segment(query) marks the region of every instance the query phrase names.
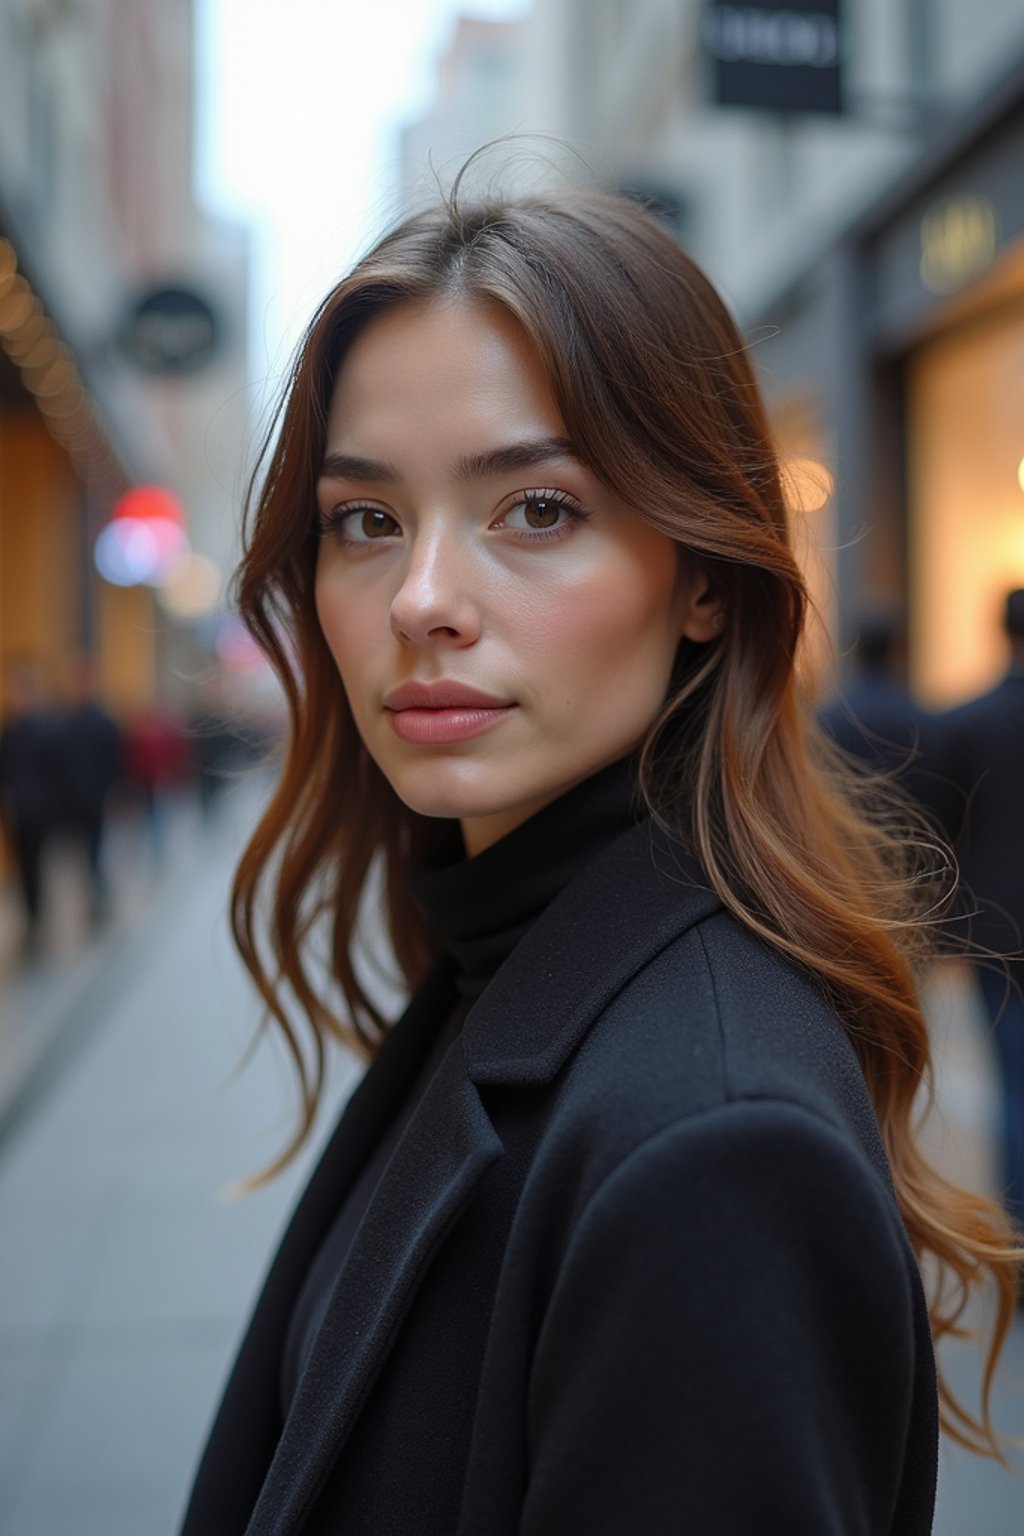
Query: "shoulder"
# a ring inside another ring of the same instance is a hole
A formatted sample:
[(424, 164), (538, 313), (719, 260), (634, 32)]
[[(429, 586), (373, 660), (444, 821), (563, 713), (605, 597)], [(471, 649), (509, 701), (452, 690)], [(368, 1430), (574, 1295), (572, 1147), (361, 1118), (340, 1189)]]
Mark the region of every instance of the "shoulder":
[(594, 1189), (574, 1228), (576, 1252), (618, 1240), (637, 1227), (631, 1240), (666, 1259), (673, 1248), (692, 1257), (695, 1244), (706, 1254), (717, 1254), (710, 1267), (717, 1272), (725, 1244), (755, 1283), (769, 1252), (790, 1257), (805, 1246), (811, 1232), (818, 1255), (834, 1252), (840, 1265), (856, 1250), (874, 1272), (869, 1256), (886, 1254), (889, 1273), (906, 1270), (906, 1241), (894, 1203), (850, 1138), (820, 1115), (791, 1101), (774, 1098), (737, 1100), (668, 1123), (633, 1147)]
[(613, 1054), (623, 1081), (668, 1076), (683, 1112), (700, 1112), (746, 1099), (777, 1099), (794, 1102), (813, 1112), (831, 1113), (833, 1101), (861, 1084), (860, 1070), (847, 1033), (819, 982), (721, 908), (688, 928), (632, 976), (594, 1026), (592, 1051)]
[(689, 928), (634, 974), (595, 1021), (568, 1071), (555, 1116), (577, 1147), (586, 1147), (589, 1188), (620, 1164), (642, 1179), (660, 1158), (703, 1157), (701, 1149), (724, 1138), (750, 1139), (750, 1171), (756, 1183), (777, 1176), (756, 1149), (765, 1138), (781, 1137), (805, 1155), (809, 1139), (845, 1147), (847, 1160), (891, 1199), (887, 1167), (875, 1117), (854, 1049), (839, 1018), (815, 981), (721, 909)]

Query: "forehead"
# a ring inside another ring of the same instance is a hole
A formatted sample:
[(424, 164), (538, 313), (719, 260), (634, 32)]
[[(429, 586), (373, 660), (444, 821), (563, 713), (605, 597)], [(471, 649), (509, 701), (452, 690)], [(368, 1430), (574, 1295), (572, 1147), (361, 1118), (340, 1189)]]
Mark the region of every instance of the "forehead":
[(549, 431), (561, 428), (560, 417), (541, 360), (519, 320), (495, 302), (461, 297), (401, 304), (375, 317), (361, 330), (347, 351), (336, 377), (328, 419), (328, 445), (335, 446), (338, 438), (398, 424), (449, 420), (457, 412), (466, 426), (488, 424), (496, 415), (503, 423), (544, 424)]

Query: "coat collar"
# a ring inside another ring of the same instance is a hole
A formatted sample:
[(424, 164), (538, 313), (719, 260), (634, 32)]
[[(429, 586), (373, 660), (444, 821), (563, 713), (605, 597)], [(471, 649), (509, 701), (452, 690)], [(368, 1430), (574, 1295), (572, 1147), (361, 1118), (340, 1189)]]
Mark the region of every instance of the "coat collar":
[[(468, 1016), (397, 1147), (350, 1249), (248, 1528), (248, 1536), (284, 1536), (300, 1530), (373, 1385), (417, 1289), (435, 1253), (504, 1149), (478, 1091), (485, 1085), (538, 1085), (552, 1081), (611, 998), (671, 940), (719, 905), (689, 860), (647, 823), (616, 839), (571, 882), (514, 950)], [(363, 1084), (316, 1173), (277, 1262), (282, 1265), (296, 1225), (324, 1230), (359, 1166), (355, 1149), (373, 1144), (369, 1122), (353, 1132), (350, 1119), (370, 1121), (361, 1105), (393, 1101), (378, 1085), (402, 1033), (423, 1034), (442, 997), (453, 1000), (451, 969), (442, 964), (419, 995)]]
[(463, 1029), (468, 1072), (475, 1084), (540, 1085), (551, 1081), (583, 1038), (588, 1027), (616, 993), (669, 942), (722, 904), (701, 876), (695, 863), (653, 822), (643, 822), (612, 842), (563, 890), (504, 963), (468, 1016)]

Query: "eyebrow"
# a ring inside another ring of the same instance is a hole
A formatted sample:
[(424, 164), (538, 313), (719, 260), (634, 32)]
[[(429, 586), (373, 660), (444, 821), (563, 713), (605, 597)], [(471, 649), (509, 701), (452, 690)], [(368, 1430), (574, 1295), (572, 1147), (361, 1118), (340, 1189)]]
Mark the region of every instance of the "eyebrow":
[[(455, 465), (456, 477), (462, 480), (481, 479), (510, 471), (530, 468), (555, 458), (570, 458), (578, 464), (582, 462), (572, 442), (565, 437), (550, 436), (510, 444), (484, 452), (460, 456)], [(321, 478), (397, 483), (402, 478), (396, 467), (388, 463), (350, 454), (327, 453), (320, 470)]]

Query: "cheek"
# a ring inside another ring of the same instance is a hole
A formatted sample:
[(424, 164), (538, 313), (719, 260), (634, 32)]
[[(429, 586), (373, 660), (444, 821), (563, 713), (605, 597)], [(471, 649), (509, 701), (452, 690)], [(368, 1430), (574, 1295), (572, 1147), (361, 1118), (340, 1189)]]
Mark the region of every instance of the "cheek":
[(320, 628), (346, 689), (358, 698), (360, 691), (359, 686), (364, 668), (360, 658), (368, 649), (361, 634), (360, 604), (341, 592), (329, 579), (318, 576), (314, 589), (315, 607)]
[(339, 610), (340, 606), (336, 592), (332, 591), (330, 583), (318, 574), (314, 585), (314, 602), (319, 626), (329, 648), (337, 661), (337, 642), (340, 637), (341, 631)]
[(661, 668), (670, 668), (679, 636), (675, 582), (660, 569), (654, 572), (621, 561), (587, 573), (585, 577), (549, 593), (534, 589), (524, 595), (515, 617), (521, 650), (559, 670), (568, 667), (576, 674), (636, 674), (638, 680), (650, 675), (652, 689), (662, 686)]

